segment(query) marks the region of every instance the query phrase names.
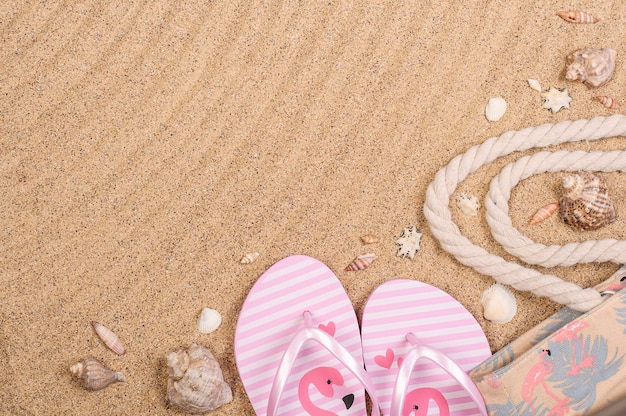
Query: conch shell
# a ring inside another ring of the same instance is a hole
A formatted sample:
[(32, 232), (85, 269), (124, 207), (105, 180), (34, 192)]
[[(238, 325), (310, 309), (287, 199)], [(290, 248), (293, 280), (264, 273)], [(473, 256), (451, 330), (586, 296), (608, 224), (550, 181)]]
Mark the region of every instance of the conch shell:
[(559, 214), (564, 222), (577, 228), (584, 230), (595, 230), (616, 221), (616, 214), (608, 193), (607, 185), (598, 177), (588, 172), (582, 172), (582, 173), (565, 177), (563, 181), (563, 187), (567, 192), (564, 196), (559, 199)]
[(70, 368), (71, 373), (76, 377), (82, 380), (83, 387), (89, 390), (100, 390), (105, 388), (111, 384), (118, 382), (124, 382), (125, 378), (122, 373), (113, 371), (104, 366), (101, 362), (94, 358), (85, 358), (84, 360), (73, 365)]
[(200, 414), (214, 410), (232, 401), (232, 392), (230, 386), (224, 381), (221, 368), (209, 349), (192, 343), (188, 349), (181, 349), (167, 355), (168, 375), (167, 399), (173, 405), (189, 413)]
[(566, 79), (572, 81), (577, 80), (581, 81), (590, 88), (599, 87), (607, 83), (610, 79), (613, 73), (615, 66), (616, 51), (608, 48), (597, 49), (585, 48), (577, 51), (567, 57)]

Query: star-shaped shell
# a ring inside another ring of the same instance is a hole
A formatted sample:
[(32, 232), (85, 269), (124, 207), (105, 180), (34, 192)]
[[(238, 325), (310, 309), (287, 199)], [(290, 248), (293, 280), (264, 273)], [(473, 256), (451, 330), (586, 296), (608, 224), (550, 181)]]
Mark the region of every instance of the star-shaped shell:
[(460, 193), (456, 198), (457, 206), (465, 215), (472, 216), (478, 216), (478, 211), (481, 206), (477, 197), (472, 195), (464, 194), (466, 193)]
[(567, 192), (559, 200), (559, 215), (565, 223), (582, 230), (595, 230), (616, 221), (616, 213), (608, 193), (607, 187), (603, 180), (594, 174), (587, 172), (582, 173), (565, 177), (563, 181), (563, 187)]
[(605, 84), (611, 79), (615, 66), (616, 51), (612, 49), (606, 48), (598, 49), (586, 48), (577, 51), (567, 57), (566, 79), (571, 81), (578, 80), (582, 81), (585, 85), (591, 88), (599, 87)]
[(404, 228), (400, 237), (395, 241), (399, 246), (396, 255), (402, 257), (408, 257), (413, 259), (415, 254), (420, 248), (420, 243), (422, 235), (419, 229), (415, 226), (410, 226)]
[(559, 89), (552, 87), (548, 91), (540, 93), (543, 99), (543, 108), (550, 109), (553, 113), (557, 113), (561, 108), (570, 108), (570, 103), (572, 99), (569, 94), (567, 89)]

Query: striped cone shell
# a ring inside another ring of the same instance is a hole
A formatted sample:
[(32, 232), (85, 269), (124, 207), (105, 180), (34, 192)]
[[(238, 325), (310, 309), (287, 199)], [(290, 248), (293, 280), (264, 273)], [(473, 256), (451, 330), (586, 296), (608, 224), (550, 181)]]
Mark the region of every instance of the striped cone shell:
[(530, 224), (533, 225), (545, 220), (555, 213), (559, 205), (557, 201), (547, 205), (539, 209), (534, 215), (530, 221)]
[(378, 257), (372, 253), (368, 253), (357, 256), (343, 271), (357, 271), (365, 269)]
[(121, 342), (115, 333), (103, 325), (93, 320), (91, 323), (95, 331), (107, 347), (119, 355), (123, 355), (127, 352)]
[(572, 23), (598, 23), (599, 19), (583, 11), (572, 10), (570, 11), (563, 11), (557, 12), (557, 15), (566, 21)]
[(620, 106), (618, 102), (611, 97), (609, 96), (598, 96), (594, 97), (594, 99), (599, 102), (603, 104), (606, 108), (611, 109), (618, 109)]

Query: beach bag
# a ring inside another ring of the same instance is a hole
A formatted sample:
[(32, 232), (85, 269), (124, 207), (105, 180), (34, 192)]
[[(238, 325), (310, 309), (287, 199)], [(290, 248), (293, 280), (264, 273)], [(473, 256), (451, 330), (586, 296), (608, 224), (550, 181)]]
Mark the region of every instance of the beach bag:
[(539, 324), (499, 351), (470, 372), (471, 377), (477, 385), (485, 401), (489, 414), (493, 416), (526, 415), (592, 415), (626, 397), (626, 288), (626, 266), (622, 266), (613, 276), (596, 288), (607, 298), (600, 305), (585, 313), (575, 311), (566, 307)]

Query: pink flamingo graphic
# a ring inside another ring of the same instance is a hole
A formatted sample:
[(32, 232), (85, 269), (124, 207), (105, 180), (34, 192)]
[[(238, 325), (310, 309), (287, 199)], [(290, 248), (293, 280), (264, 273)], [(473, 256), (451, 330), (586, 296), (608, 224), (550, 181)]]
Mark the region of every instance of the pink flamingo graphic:
[[(300, 402), (304, 410), (311, 416), (337, 416), (335, 413), (322, 409), (313, 404), (309, 396), (309, 386), (312, 385), (324, 396), (330, 398), (334, 397), (335, 393), (334, 386), (343, 386), (344, 380), (339, 371), (331, 367), (318, 367), (304, 374), (299, 383), (298, 394)], [(346, 409), (350, 409), (354, 401), (354, 394), (348, 394), (341, 398), (345, 405)]]
[[(578, 332), (589, 326), (589, 322), (579, 321), (574, 321), (564, 326), (561, 330), (557, 331), (554, 336), (554, 341), (561, 342), (568, 340), (572, 342), (572, 356), (571, 361), (572, 368), (565, 375), (575, 375), (579, 374), (581, 369), (585, 368), (589, 368), (593, 366), (593, 356), (589, 356), (585, 353), (582, 341), (578, 336)], [(583, 358), (579, 364), (575, 362), (576, 357), (577, 343), (581, 348), (581, 353)]]
[(533, 404), (533, 394), (535, 389), (538, 385), (542, 386), (546, 394), (556, 401), (557, 405), (551, 410), (564, 412), (568, 410), (569, 397), (561, 399), (553, 393), (550, 390), (545, 380), (553, 371), (553, 364), (544, 359), (546, 355), (550, 356), (550, 351), (546, 349), (540, 352), (540, 361), (533, 366), (529, 371), (523, 383), (521, 393), (522, 399), (531, 405), (531, 411), (534, 415), (535, 411)]
[(431, 388), (418, 388), (408, 393), (406, 397), (402, 414), (404, 416), (409, 416), (412, 414), (415, 416), (426, 416), (428, 412), (428, 407), (430, 399), (434, 400), (439, 408), (440, 416), (449, 416), (449, 407), (447, 402), (443, 395), (438, 390)]

